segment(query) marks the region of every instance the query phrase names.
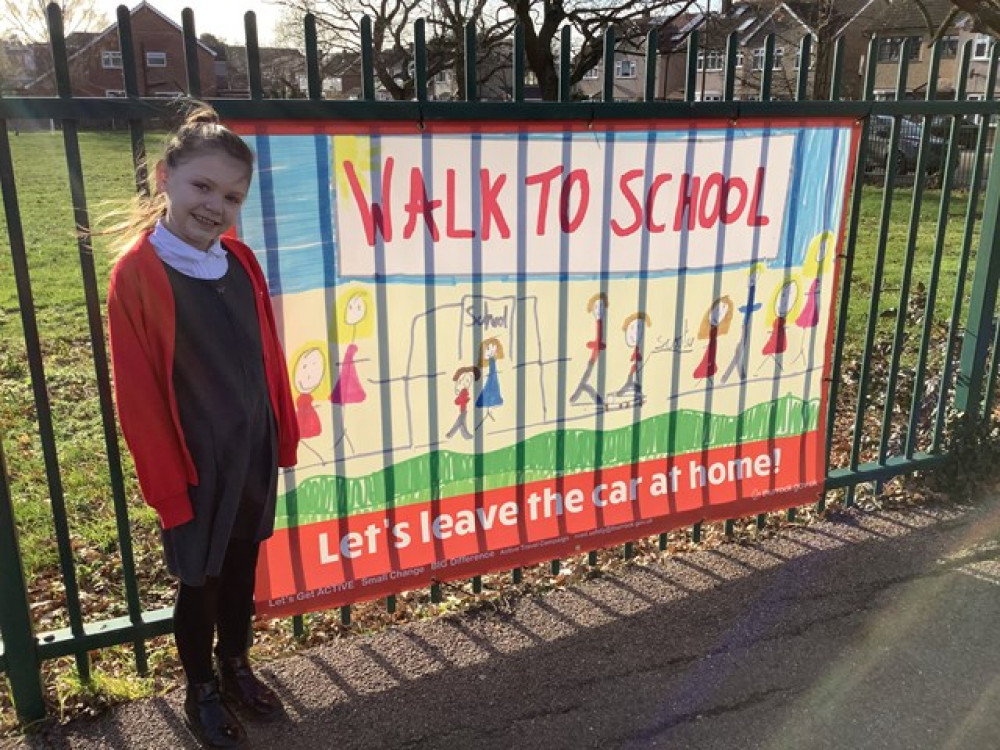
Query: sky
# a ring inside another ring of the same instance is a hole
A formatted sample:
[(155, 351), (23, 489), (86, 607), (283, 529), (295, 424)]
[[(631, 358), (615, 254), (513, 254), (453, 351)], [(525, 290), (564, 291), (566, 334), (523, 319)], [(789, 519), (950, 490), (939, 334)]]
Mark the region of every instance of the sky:
[[(188, 6), (194, 11), (195, 27), (198, 34), (210, 33), (228, 42), (242, 44), (245, 39), (242, 15), (248, 10), (253, 10), (257, 15), (258, 38), (261, 46), (272, 46), (274, 39), (274, 27), (281, 9), (262, 0), (151, 0), (150, 4), (180, 26), (182, 10)], [(123, 4), (130, 8), (135, 7), (140, 0), (98, 0), (99, 10), (104, 13), (109, 24), (115, 21), (118, 6)]]

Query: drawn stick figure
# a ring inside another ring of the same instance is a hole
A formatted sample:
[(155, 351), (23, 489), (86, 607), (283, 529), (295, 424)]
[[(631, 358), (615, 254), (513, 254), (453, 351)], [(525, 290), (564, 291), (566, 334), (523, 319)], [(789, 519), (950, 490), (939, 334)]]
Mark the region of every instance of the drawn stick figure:
[(503, 347), (498, 338), (492, 337), (480, 342), (479, 367), (488, 369), (485, 383), (476, 400), (476, 407), (485, 410), (484, 415), (476, 425), (477, 430), (487, 418), (495, 421), (492, 411), (494, 408), (503, 404), (503, 399), (500, 389), (496, 361), (504, 358)]
[(468, 405), (471, 399), (470, 392), (474, 381), (478, 381), (480, 377), (480, 371), (478, 367), (473, 366), (459, 367), (455, 372), (453, 378), (455, 395), (454, 404), (459, 407), (459, 413), (452, 426), (446, 434), (446, 438), (452, 438), (457, 432), (468, 441), (474, 438), (468, 427)]
[(596, 364), (606, 347), (604, 336), (603, 322), (608, 305), (607, 296), (603, 293), (599, 293), (592, 296), (588, 302), (587, 309), (594, 317), (596, 330), (594, 339), (586, 342), (586, 346), (590, 351), (586, 367), (576, 388), (570, 398), (570, 403), (576, 403), (584, 393), (588, 394), (598, 406), (603, 402), (600, 395), (590, 382), (591, 377)]

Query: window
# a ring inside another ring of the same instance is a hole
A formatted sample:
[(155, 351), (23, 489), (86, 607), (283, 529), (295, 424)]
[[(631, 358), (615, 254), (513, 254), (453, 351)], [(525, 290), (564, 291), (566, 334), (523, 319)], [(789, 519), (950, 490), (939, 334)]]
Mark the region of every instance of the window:
[(977, 35), (974, 41), (973, 52), (973, 60), (986, 60), (989, 58), (992, 39), (989, 35)]
[(953, 35), (940, 37), (939, 44), (942, 59), (953, 59), (957, 57), (958, 49), (958, 37)]
[(145, 53), (146, 65), (148, 67), (166, 67), (167, 63), (165, 52), (150, 51)]
[(182, 97), (184, 94), (180, 91), (166, 91), (158, 91), (153, 94), (154, 97), (161, 98), (165, 98), (172, 99)]
[[(985, 99), (984, 94), (978, 93), (969, 93), (966, 97), (968, 101), (981, 101)], [(975, 123), (975, 125), (979, 125), (982, 119), (982, 115), (971, 115), (970, 118), (971, 122)]]
[(110, 90), (105, 90), (105, 94), (106, 98), (123, 98), (126, 96), (126, 92), (123, 90)]
[(742, 50), (737, 52), (736, 64), (735, 67), (738, 68), (744, 68), (744, 53)]
[(598, 80), (600, 77), (600, 72), (597, 67), (593, 67), (585, 72), (582, 78), (585, 80)]
[(699, 71), (719, 71), (723, 70), (725, 60), (724, 53), (720, 50), (708, 50), (699, 52), (697, 64)]
[(904, 39), (908, 39), (909, 45), (909, 51), (908, 53), (910, 61), (919, 60), (922, 43), (921, 37), (917, 36), (909, 37), (889, 37), (879, 38), (877, 45), (877, 58), (878, 62), (899, 62), (901, 49)]
[[(801, 63), (801, 48), (797, 48), (794, 61), (794, 70), (799, 70)], [(816, 59), (814, 54), (811, 54), (809, 60), (809, 70), (815, 70), (815, 65)]]
[(104, 50), (102, 53), (102, 68), (109, 69), (120, 69), (123, 68), (121, 51), (115, 50)]
[(441, 84), (447, 84), (451, 83), (452, 77), (452, 72), (449, 70), (441, 70), (433, 78), (434, 82)]
[[(754, 50), (752, 68), (755, 71), (763, 71), (765, 58), (765, 48), (761, 47)], [(774, 55), (773, 59), (772, 70), (780, 70), (783, 65), (783, 61), (784, 49), (779, 47), (774, 49)]]
[(712, 91), (707, 91), (703, 92), (697, 92), (696, 96), (696, 100), (706, 102), (715, 102), (722, 101), (722, 97), (721, 93)]
[(626, 60), (617, 60), (615, 64), (615, 72), (616, 78), (636, 78), (636, 61), (624, 59)]
[(537, 76), (533, 71), (529, 70), (525, 72), (525, 85), (530, 86), (538, 86), (538, 81)]

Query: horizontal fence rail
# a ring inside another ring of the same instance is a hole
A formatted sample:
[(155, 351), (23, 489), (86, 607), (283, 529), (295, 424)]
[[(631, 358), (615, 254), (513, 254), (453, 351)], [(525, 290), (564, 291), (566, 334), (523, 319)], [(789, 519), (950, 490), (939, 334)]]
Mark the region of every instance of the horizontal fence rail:
[[(840, 99), (846, 62), (843, 43), (836, 45), (828, 99), (808, 99), (812, 39), (803, 39), (793, 101), (772, 101), (775, 39), (767, 38), (757, 100), (734, 100), (738, 41), (735, 33), (725, 41), (724, 102), (696, 102), (700, 45), (698, 31), (688, 37), (685, 101), (656, 101), (657, 36), (650, 31), (644, 53), (647, 73), (642, 101), (614, 102), (615, 29), (605, 34), (601, 101), (574, 101), (570, 81), (572, 40), (567, 27), (560, 36), (559, 102), (525, 101), (524, 30), (514, 29), (510, 101), (477, 101), (476, 32), (470, 23), (464, 37), (464, 101), (429, 101), (426, 30), (422, 20), (414, 27), (414, 97), (412, 101), (377, 102), (370, 19), (361, 23), (362, 101), (323, 100), (315, 17), (307, 14), (304, 25), (308, 99), (267, 99), (263, 95), (255, 16), (245, 17), (249, 79), (249, 99), (208, 98), (224, 119), (368, 122), (551, 121), (608, 122), (657, 119), (735, 122), (746, 119), (792, 116), (800, 118), (853, 117), (863, 124), (847, 217), (833, 348), (826, 440), (829, 447), (825, 494), (849, 505), (898, 476), (943, 465), (951, 459), (949, 440), (959, 412), (973, 420), (991, 422), (997, 382), (997, 287), (1000, 282), (1000, 166), (992, 161), (998, 105), (994, 97), (999, 51), (992, 49), (985, 99), (970, 102), (966, 92), (971, 46), (961, 49), (959, 87), (947, 100), (936, 96), (940, 49), (934, 48), (923, 100), (905, 98), (917, 85), (908, 75), (907, 41), (900, 56), (894, 101), (875, 101), (876, 40), (872, 40), (861, 100)], [(144, 601), (129, 509), (136, 483), (123, 468), (113, 410), (102, 314), (103, 282), (91, 240), (85, 160), (81, 154), (81, 123), (127, 122), (136, 192), (148, 193), (147, 150), (151, 127), (157, 129), (176, 112), (173, 102), (139, 96), (130, 13), (121, 7), (117, 14), (125, 98), (91, 99), (74, 96), (59, 10), (54, 4), (49, 10), (56, 96), (0, 98), (0, 173), (23, 351), (0, 340), (2, 363), (30, 386), (4, 406), (4, 415), (29, 412), (44, 464), (34, 481), (44, 483), (57, 563), (46, 572), (59, 577), (65, 593), (54, 628), (40, 632), (31, 608), (32, 587), (19, 547), (19, 497), (32, 468), (10, 450), (8, 427), (0, 454), (0, 634), (0, 668), (8, 677), (19, 716), (30, 721), (44, 714), (40, 663), (71, 655), (81, 678), (89, 680), (91, 651), (131, 643), (138, 672), (147, 672), (146, 640), (172, 631), (171, 609)], [(43, 122), (61, 131), (74, 228), (79, 228), (76, 266), (83, 292), (76, 312), (88, 325), (79, 333), (92, 357), (90, 400), (71, 404), (51, 339), (38, 298), (29, 233), (22, 221), (20, 171), (9, 136), (16, 122)], [(117, 599), (115, 616), (94, 622), (83, 614), (88, 585), (80, 583), (81, 552), (72, 532), (80, 490), (65, 486), (67, 427), (59, 422), (79, 407), (101, 423), (101, 440), (87, 449), (105, 458), (104, 494), (115, 515), (113, 553), (119, 557), (118, 591), (99, 594)], [(201, 95), (194, 15), (185, 10), (183, 21), (189, 95)], [(643, 280), (637, 286), (637, 310), (656, 303), (683, 309), (684, 286), (677, 300), (650, 300)], [(526, 361), (527, 316), (517, 316), (518, 362)], [(429, 373), (441, 370), (432, 326), (425, 364)], [(438, 502), (442, 465), (432, 460), (429, 479), (432, 502)], [(482, 247), (477, 248), (471, 291), (482, 291)], [(558, 399), (564, 406), (570, 386), (565, 365), (559, 367)], [(522, 367), (513, 386), (521, 406), (528, 386)], [(374, 301), (383, 320), (390, 301), (382, 284)], [(395, 481), (387, 455), (384, 492), (391, 500)], [(560, 330), (558, 360), (568, 359), (567, 334)], [(437, 414), (438, 393), (428, 385), (429, 414)], [(482, 469), (483, 435), (476, 432), (476, 466)], [(563, 437), (552, 460), (559, 466), (568, 448)], [(388, 367), (385, 335), (379, 341), (381, 367)], [(435, 307), (435, 288), (426, 285), (426, 309)], [(393, 397), (384, 385), (379, 393), (388, 411)], [(526, 458), (521, 446), (515, 460), (522, 476)], [(699, 522), (689, 532), (696, 543), (704, 532)], [(603, 443), (596, 441), (596, 465), (602, 466)], [(559, 309), (565, 316), (569, 299), (560, 291)], [(520, 273), (518, 295), (526, 297), (525, 274)], [(440, 584), (430, 589), (431, 601), (441, 600)], [(302, 634), (305, 620), (297, 616), (292, 627)], [(477, 576), (470, 589), (480, 593), (484, 582)], [(601, 275), (600, 291), (607, 292), (608, 275)], [(393, 612), (397, 599), (389, 595), (385, 606)], [(626, 558), (635, 552), (631, 542), (621, 551)], [(341, 621), (350, 622), (350, 608), (342, 609)], [(523, 410), (518, 442), (524, 445)], [(602, 393), (605, 373), (597, 371)], [(510, 571), (517, 583), (523, 571)]]

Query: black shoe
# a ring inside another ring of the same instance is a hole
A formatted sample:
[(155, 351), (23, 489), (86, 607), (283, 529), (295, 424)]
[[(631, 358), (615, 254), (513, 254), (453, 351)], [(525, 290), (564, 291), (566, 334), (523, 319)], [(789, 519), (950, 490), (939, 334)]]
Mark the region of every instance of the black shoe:
[(210, 682), (189, 684), (184, 705), (186, 723), (194, 735), (205, 745), (214, 748), (232, 748), (241, 746), (246, 738), (245, 730), (237, 718), (225, 704), (219, 691), (217, 682), (214, 678)]
[(279, 717), (283, 711), (282, 703), (276, 694), (253, 674), (247, 656), (244, 654), (236, 657), (217, 657), (220, 679), (220, 688), (225, 698), (259, 720), (270, 721)]

